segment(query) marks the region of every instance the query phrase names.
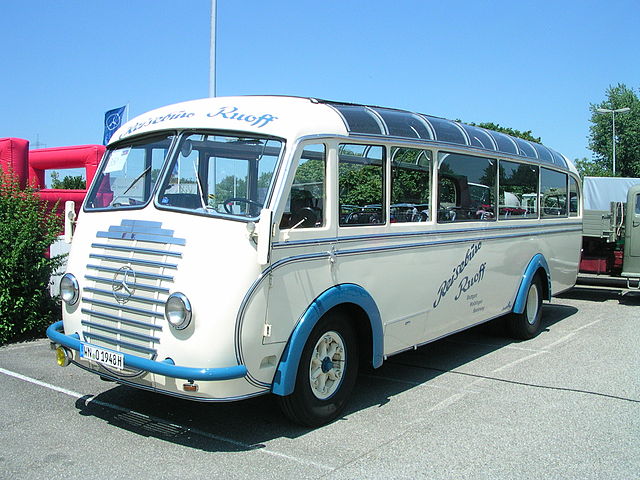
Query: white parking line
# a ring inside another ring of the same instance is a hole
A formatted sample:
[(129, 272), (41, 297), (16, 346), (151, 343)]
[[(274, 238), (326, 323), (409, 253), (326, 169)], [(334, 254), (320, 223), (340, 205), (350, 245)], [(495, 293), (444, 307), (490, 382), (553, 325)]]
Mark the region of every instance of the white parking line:
[(20, 380), (64, 394), (76, 399), (84, 399), (85, 405), (92, 404), (120, 412), (134, 415), (171, 427), (180, 429), (181, 431), (194, 434), (214, 440), (230, 444), (243, 449), (260, 452), (275, 457), (283, 458), (303, 465), (312, 466), (325, 471), (331, 471), (335, 468), (309, 460), (296, 457), (265, 448), (260, 445), (255, 445), (248, 444), (200, 430), (172, 423), (157, 417), (151, 416), (114, 404), (98, 400), (92, 395), (84, 395), (80, 393), (60, 387), (6, 369), (0, 368), (0, 373)]

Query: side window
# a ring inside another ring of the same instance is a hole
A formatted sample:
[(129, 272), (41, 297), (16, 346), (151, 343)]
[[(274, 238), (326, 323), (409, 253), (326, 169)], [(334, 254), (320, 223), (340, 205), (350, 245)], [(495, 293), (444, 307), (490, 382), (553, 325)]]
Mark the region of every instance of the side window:
[(539, 169), (537, 166), (506, 161), (499, 161), (499, 218), (505, 220), (538, 218), (538, 181)]
[(324, 144), (314, 144), (305, 146), (298, 163), (297, 169), (294, 177), (280, 224), (280, 229), (297, 228), (306, 228), (321, 227), (325, 225), (325, 212), (326, 204), (325, 200), (326, 184), (326, 148)]
[(438, 154), (439, 165), (438, 190), (438, 203), (437, 218), (439, 223), (476, 221), (488, 221), (495, 220), (496, 176), (496, 160), (460, 154), (442, 152)]
[(431, 166), (432, 155), (430, 151), (418, 149), (393, 147), (391, 151), (391, 199), (390, 222), (422, 222), (430, 220), (429, 204), (430, 200)]
[(638, 194), (636, 195), (635, 212), (636, 214), (640, 214), (640, 194)]
[(541, 170), (541, 183), (540, 190), (542, 207), (541, 212), (542, 217), (550, 217), (567, 216), (567, 175), (563, 173), (543, 168)]
[(569, 214), (572, 218), (578, 216), (579, 212), (579, 196), (577, 182), (573, 177), (569, 177)]
[(338, 173), (339, 177), (339, 226), (374, 225), (385, 223), (384, 172), (385, 151), (383, 146), (355, 144), (341, 144), (338, 151), (339, 157)]

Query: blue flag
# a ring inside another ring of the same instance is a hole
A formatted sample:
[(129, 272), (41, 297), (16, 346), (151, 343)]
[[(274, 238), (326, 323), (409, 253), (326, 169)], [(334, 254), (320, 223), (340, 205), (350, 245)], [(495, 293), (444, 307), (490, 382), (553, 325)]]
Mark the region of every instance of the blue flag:
[(110, 110), (105, 113), (104, 122), (104, 128), (103, 145), (107, 145), (111, 137), (116, 130), (122, 125), (124, 113), (126, 106)]

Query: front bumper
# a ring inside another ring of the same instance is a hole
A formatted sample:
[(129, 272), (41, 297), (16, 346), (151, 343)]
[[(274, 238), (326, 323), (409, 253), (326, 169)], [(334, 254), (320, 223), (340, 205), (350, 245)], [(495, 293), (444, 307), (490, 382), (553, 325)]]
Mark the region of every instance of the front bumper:
[[(132, 369), (141, 370), (161, 375), (172, 378), (182, 379), (190, 381), (218, 381), (235, 379), (245, 377), (247, 373), (247, 368), (243, 365), (237, 365), (228, 367), (212, 368), (200, 368), (176, 366), (171, 359), (166, 359), (162, 361), (157, 361), (139, 357), (128, 354), (123, 354), (125, 366)], [(46, 332), (47, 337), (53, 342), (68, 348), (79, 352), (82, 344), (78, 334), (66, 335), (63, 332), (63, 322), (59, 321), (49, 326)]]

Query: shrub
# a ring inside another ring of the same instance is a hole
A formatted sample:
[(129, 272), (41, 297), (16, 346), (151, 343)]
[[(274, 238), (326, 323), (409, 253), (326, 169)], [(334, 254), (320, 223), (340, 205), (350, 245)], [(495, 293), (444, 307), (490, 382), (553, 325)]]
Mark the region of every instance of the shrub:
[(4, 173), (0, 168), (0, 344), (42, 334), (47, 326), (60, 317), (59, 299), (51, 296), (49, 288), (51, 276), (62, 263), (62, 256), (48, 258), (48, 249), (56, 239), (61, 227), (60, 220), (46, 204), (40, 200), (34, 190), (28, 187), (21, 189), (17, 178), (9, 171)]

